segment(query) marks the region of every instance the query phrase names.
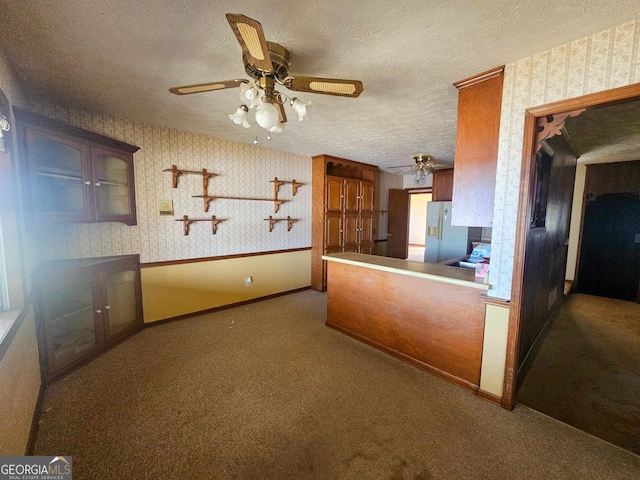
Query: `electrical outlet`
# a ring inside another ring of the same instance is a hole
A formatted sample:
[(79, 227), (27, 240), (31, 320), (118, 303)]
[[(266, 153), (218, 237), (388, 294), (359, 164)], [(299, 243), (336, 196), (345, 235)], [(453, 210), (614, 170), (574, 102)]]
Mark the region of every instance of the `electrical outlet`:
[(251, 276), (247, 276), (249, 277), (246, 277), (246, 281), (245, 282), (246, 286), (250, 286), (251, 285), (253, 280)]

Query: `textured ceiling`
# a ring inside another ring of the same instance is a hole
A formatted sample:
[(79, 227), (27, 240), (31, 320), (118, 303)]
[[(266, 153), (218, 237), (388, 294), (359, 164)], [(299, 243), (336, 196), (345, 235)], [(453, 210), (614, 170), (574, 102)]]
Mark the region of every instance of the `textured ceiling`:
[(250, 144), (257, 129), (243, 129), (228, 120), (239, 104), (235, 89), (176, 97), (168, 92), (170, 86), (245, 78), (240, 49), (224, 13), (242, 13), (261, 21), (267, 39), (284, 45), (292, 54), (290, 74), (363, 80), (364, 92), (356, 99), (309, 94), (299, 96), (313, 103), (303, 123), (290, 114), (286, 130), (267, 142), (264, 130), (258, 129), (259, 140), (264, 146), (308, 156), (325, 153), (384, 166), (410, 164), (413, 153), (430, 152), (438, 162), (451, 163), (454, 159), (457, 92), (451, 83), (640, 17), (639, 0), (485, 1), (374, 0), (358, 2), (339, 0), (257, 1), (117, 0), (29, 0), (0, 0), (1, 47), (26, 89), (61, 104), (138, 121), (196, 132)]

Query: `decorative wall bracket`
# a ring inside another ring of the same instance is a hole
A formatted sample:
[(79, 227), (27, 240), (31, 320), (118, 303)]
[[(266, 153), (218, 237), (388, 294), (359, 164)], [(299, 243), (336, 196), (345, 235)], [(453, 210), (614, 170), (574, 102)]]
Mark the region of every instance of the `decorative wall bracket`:
[(561, 133), (567, 118), (577, 116), (587, 109), (583, 108), (568, 112), (544, 116), (537, 119), (536, 132), (536, 141), (534, 154), (538, 152), (542, 146), (543, 141)]
[(280, 186), (284, 184), (292, 184), (292, 196), (295, 196), (299, 187), (305, 185), (304, 183), (298, 182), (294, 179), (290, 181), (282, 180), (278, 180), (278, 178), (274, 176), (274, 180), (271, 180), (270, 183), (274, 183), (274, 198), (277, 199)]
[(200, 222), (211, 222), (212, 226), (212, 234), (216, 235), (217, 231), (217, 225), (220, 223), (225, 221), (227, 219), (217, 219), (215, 215), (212, 215), (211, 219), (191, 219), (185, 214), (182, 219), (175, 219), (175, 221), (184, 222), (183, 227), (183, 232), (186, 237), (189, 233), (189, 227), (191, 223)]
[(268, 199), (256, 198), (235, 197), (223, 196), (196, 195), (195, 195), (191, 198), (203, 198), (204, 202), (204, 211), (208, 213), (209, 207), (209, 203), (214, 200), (219, 199), (237, 200), (254, 201), (266, 201), (274, 203), (274, 213), (278, 213), (280, 205), (284, 203), (289, 202), (289, 200)]
[(270, 217), (263, 220), (268, 221), (269, 221), (269, 232), (272, 232), (273, 228), (274, 225), (278, 222), (282, 221), (286, 221), (288, 222), (288, 226), (287, 231), (291, 231), (292, 225), (296, 222), (300, 220), (298, 219), (292, 219), (289, 215), (286, 219), (284, 218), (273, 218), (272, 216), (268, 216)]
[(178, 169), (176, 165), (172, 165), (171, 169), (164, 169), (163, 172), (172, 172), (172, 187), (177, 189), (178, 183), (178, 177), (182, 174), (186, 174), (201, 175), (203, 184), (203, 191), (205, 195), (207, 194), (208, 184), (208, 179), (211, 177), (218, 176), (218, 174), (213, 173), (209, 172), (204, 168), (200, 171)]

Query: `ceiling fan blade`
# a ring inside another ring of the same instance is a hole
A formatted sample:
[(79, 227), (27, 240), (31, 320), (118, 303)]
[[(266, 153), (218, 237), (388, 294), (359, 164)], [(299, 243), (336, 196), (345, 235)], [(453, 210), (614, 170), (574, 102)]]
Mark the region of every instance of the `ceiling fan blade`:
[(386, 170), (399, 169), (416, 168), (416, 165), (404, 165), (402, 166), (396, 166), (382, 167)]
[(243, 83), (248, 83), (248, 81), (244, 79), (235, 79), (226, 81), (205, 83), (185, 86), (173, 87), (169, 89), (170, 92), (177, 95), (182, 95), (205, 92), (218, 90), (237, 87)]
[(351, 97), (358, 97), (363, 90), (363, 85), (361, 81), (355, 80), (336, 79), (298, 76), (296, 77), (286, 77), (283, 83), (289, 89), (295, 91)]
[(240, 14), (231, 14), (227, 13), (226, 17), (243, 51), (248, 62), (260, 70), (266, 73), (272, 72), (273, 68), (262, 26), (259, 22), (244, 15)]
[(415, 167), (407, 168), (403, 170), (393, 172), (391, 172), (396, 174), (403, 175), (408, 174), (408, 172), (412, 172), (412, 175), (417, 169)]

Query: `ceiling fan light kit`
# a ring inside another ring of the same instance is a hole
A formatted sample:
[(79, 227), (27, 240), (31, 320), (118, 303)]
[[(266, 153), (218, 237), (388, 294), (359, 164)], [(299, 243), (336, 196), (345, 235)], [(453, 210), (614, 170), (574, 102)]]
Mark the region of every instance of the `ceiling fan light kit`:
[[(414, 183), (417, 186), (425, 186), (428, 175), (432, 174), (440, 169), (451, 168), (453, 165), (445, 164), (439, 164), (435, 163), (433, 156), (428, 154), (420, 153), (421, 154), (416, 154), (412, 157), (415, 162), (415, 165), (408, 165), (388, 167), (385, 169), (393, 173), (405, 175), (412, 174)], [(400, 169), (399, 171), (395, 169)]]
[(248, 120), (249, 110), (255, 108), (255, 122), (269, 132), (267, 139), (271, 138), (271, 133), (280, 133), (287, 121), (284, 105), (288, 103), (298, 116), (299, 121), (303, 120), (311, 103), (275, 90), (276, 83), (294, 91), (357, 98), (363, 90), (362, 81), (352, 80), (295, 76), (289, 76), (290, 55), (287, 49), (276, 43), (266, 41), (261, 24), (255, 20), (240, 14), (226, 14), (227, 19), (242, 49), (245, 72), (253, 79), (249, 80), (241, 79), (169, 88), (169, 92), (179, 95), (206, 92), (239, 87), (239, 98), (242, 103), (229, 118), (236, 124), (246, 128), (251, 126)]

